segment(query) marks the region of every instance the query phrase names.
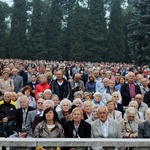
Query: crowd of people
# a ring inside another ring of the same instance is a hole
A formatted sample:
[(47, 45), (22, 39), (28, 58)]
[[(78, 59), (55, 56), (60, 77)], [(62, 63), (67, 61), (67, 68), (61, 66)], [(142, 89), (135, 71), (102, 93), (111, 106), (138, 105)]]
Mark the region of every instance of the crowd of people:
[[(150, 69), (147, 65), (139, 66), (135, 66), (131, 64), (121, 63), (98, 63), (65, 61), (63, 62), (42, 60), (38, 61), (10, 59), (11, 60), (0, 60), (0, 137), (17, 138), (80, 138), (150, 138)], [(80, 150), (87, 149), (84, 147), (62, 147), (45, 148), (42, 145), (36, 148), (32, 147), (28, 148), (30, 150), (47, 150), (51, 149)], [(121, 149), (125, 150), (127, 147), (118, 147), (90, 147), (90, 149), (97, 150)], [(10, 147), (9, 150), (14, 150), (16, 147)], [(129, 149), (136, 149), (135, 146)]]

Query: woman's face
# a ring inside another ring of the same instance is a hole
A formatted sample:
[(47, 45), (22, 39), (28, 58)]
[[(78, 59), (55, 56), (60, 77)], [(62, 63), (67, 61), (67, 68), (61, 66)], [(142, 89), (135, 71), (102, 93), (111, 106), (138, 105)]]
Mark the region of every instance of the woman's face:
[(76, 122), (80, 122), (82, 118), (82, 115), (80, 111), (78, 110), (74, 111), (74, 113), (72, 115), (72, 119)]
[(83, 105), (79, 102), (76, 102), (75, 104), (76, 106), (81, 108), (82, 106)]
[(85, 112), (90, 113), (92, 110), (92, 104), (88, 103), (90, 104), (86, 103), (88, 104), (85, 104), (84, 108)]
[(93, 108), (92, 114), (95, 119), (97, 119), (98, 118), (97, 109), (96, 107), (94, 110)]
[(45, 116), (45, 117), (47, 121), (53, 120), (54, 116), (54, 115), (53, 111), (50, 111), (46, 113)]
[(94, 78), (92, 77), (89, 78), (90, 81), (94, 81)]
[(54, 105), (57, 106), (58, 105), (60, 101), (59, 101), (58, 97), (53, 97), (52, 100), (54, 101)]
[(70, 108), (70, 106), (67, 102), (63, 102), (62, 106), (62, 110), (65, 112), (68, 112)]
[(120, 78), (120, 84), (123, 84), (125, 82), (124, 78)]
[(45, 93), (44, 95), (44, 99), (48, 99), (46, 100), (50, 99), (51, 95), (50, 93)]
[(130, 121), (134, 120), (135, 116), (130, 116), (129, 114), (128, 119), (128, 121)]
[(94, 99), (96, 102), (100, 102), (101, 98), (101, 96), (100, 95), (96, 95), (95, 94)]
[(14, 102), (18, 99), (17, 98), (14, 94), (11, 98)]
[(112, 97), (113, 101), (116, 103), (119, 99), (119, 95), (118, 94), (114, 94)]
[(30, 96), (30, 90), (28, 88), (26, 91), (25, 89), (25, 94), (26, 96)]
[(133, 107), (136, 111), (137, 109), (137, 105), (135, 104), (131, 104), (130, 107)]
[(116, 84), (112, 81), (110, 81), (109, 84), (109, 88), (113, 89), (115, 85)]

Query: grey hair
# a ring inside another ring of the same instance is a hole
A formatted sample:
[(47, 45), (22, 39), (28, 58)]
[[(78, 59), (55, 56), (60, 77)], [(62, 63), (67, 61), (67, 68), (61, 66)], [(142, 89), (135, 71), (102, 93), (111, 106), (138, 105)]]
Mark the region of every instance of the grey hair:
[(19, 101), (22, 99), (26, 99), (24, 100), (28, 101), (28, 97), (25, 95), (21, 95), (19, 99)]
[(69, 99), (65, 98), (60, 102), (60, 106), (61, 110), (64, 102), (65, 102), (69, 104), (69, 108), (71, 108), (72, 104), (72, 103)]
[(95, 92), (93, 96), (95, 97), (96, 95), (100, 95), (102, 98), (102, 94), (99, 92)]
[(127, 110), (126, 108), (125, 115), (126, 120), (128, 116), (133, 115), (131, 116), (136, 116), (136, 111), (133, 107), (129, 107)]
[(129, 105), (127, 106), (130, 107), (131, 107), (132, 104), (136, 104), (137, 108), (138, 108), (139, 105), (138, 105), (137, 101), (130, 101)]
[(43, 109), (47, 103), (50, 103), (53, 109), (55, 105), (54, 106), (54, 101), (50, 100), (45, 100), (43, 103)]
[(44, 94), (48, 93), (52, 94), (52, 91), (50, 89), (46, 89), (45, 91), (44, 89)]
[(108, 108), (105, 106), (99, 106), (97, 109), (97, 114), (99, 111), (99, 109), (104, 108), (105, 108), (105, 109), (108, 114)]
[(75, 105), (76, 102), (80, 103), (82, 106), (80, 107), (83, 107), (83, 103), (80, 98), (77, 98), (73, 100), (72, 104)]

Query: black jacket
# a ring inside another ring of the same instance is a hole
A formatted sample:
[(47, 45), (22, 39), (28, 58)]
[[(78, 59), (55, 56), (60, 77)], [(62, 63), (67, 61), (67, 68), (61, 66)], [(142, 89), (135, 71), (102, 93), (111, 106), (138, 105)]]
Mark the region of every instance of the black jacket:
[(4, 117), (8, 117), (8, 122), (12, 120), (15, 120), (15, 109), (16, 111), (15, 103), (12, 101), (11, 101), (8, 103), (7, 104), (4, 100), (0, 102), (0, 122), (2, 122), (2, 120)]
[(71, 87), (70, 82), (65, 79), (62, 80), (64, 81), (62, 85), (63, 91), (63, 95), (61, 98), (60, 89), (60, 88), (57, 82), (57, 79), (53, 81), (51, 85), (51, 89), (53, 94), (57, 94), (60, 100), (64, 99), (62, 98), (66, 98), (70, 99), (71, 91)]
[(150, 106), (150, 91), (149, 91), (145, 93), (144, 96), (144, 104), (145, 102), (148, 106), (149, 108)]
[[(15, 113), (16, 117), (16, 130), (17, 132), (21, 132), (22, 128), (23, 118), (22, 108), (18, 108), (20, 109), (17, 109)], [(34, 108), (29, 106), (28, 107), (26, 118), (27, 118), (28, 112), (34, 110)]]
[[(76, 131), (76, 138), (80, 137), (81, 138), (90, 138), (91, 136), (91, 125), (83, 120), (81, 120), (81, 122), (79, 126), (78, 131)], [(63, 126), (64, 128), (65, 137), (68, 138), (73, 138), (74, 136), (73, 135), (74, 129), (75, 131), (74, 125), (74, 121), (72, 120), (73, 121), (69, 121), (65, 122)]]
[[(130, 96), (129, 87), (128, 83), (124, 83), (121, 87), (121, 90), (120, 90), (122, 98), (122, 105), (124, 106), (128, 106), (129, 102), (131, 101), (132, 97)], [(137, 84), (133, 84), (135, 85), (135, 93), (137, 94), (141, 94), (140, 88)]]

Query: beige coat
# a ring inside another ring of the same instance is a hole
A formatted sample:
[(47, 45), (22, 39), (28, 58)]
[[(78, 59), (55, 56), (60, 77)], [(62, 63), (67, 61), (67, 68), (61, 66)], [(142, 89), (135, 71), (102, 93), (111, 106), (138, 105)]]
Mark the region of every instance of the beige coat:
[(138, 136), (138, 124), (141, 122), (136, 118), (134, 119), (135, 123), (134, 125), (136, 126), (134, 126), (135, 132), (133, 133), (130, 125), (127, 119), (123, 119), (120, 121), (121, 127), (121, 133), (123, 138), (129, 138), (130, 134), (133, 134), (136, 139)]
[(12, 79), (8, 79), (7, 82), (7, 84), (4, 79), (0, 79), (0, 91), (3, 93), (7, 91), (12, 92), (14, 91), (14, 83)]

